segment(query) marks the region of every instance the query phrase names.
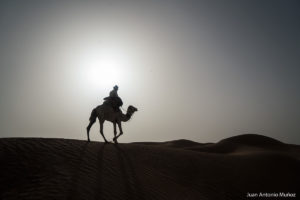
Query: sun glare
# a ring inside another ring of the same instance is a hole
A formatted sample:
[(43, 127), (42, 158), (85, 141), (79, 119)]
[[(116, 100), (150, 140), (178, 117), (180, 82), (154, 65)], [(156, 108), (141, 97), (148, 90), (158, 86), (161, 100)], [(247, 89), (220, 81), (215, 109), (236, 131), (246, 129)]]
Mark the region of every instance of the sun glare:
[(125, 75), (124, 72), (126, 71), (125, 68), (127, 68), (127, 61), (124, 55), (115, 51), (110, 51), (98, 51), (90, 52), (86, 55), (84, 57), (81, 64), (83, 71), (82, 73), (84, 81), (89, 84), (89, 87), (98, 88), (96, 89), (102, 88), (111, 87), (116, 84), (118, 84), (122, 82)]

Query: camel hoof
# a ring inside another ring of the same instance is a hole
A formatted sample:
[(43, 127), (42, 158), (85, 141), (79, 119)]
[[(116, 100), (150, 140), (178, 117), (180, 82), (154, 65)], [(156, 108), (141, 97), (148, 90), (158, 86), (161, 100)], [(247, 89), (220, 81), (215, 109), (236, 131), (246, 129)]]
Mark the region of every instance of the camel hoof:
[(117, 138), (113, 138), (114, 143), (117, 144), (118, 144)]

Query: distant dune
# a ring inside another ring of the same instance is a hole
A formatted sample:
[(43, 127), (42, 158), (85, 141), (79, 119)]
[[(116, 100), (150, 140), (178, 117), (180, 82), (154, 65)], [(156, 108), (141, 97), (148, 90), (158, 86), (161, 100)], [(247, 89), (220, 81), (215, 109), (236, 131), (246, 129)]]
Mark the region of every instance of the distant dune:
[(271, 192), (287, 192), (294, 193), (299, 190), (300, 182), (300, 146), (286, 144), (265, 136), (248, 134), (228, 138), (216, 143), (209, 143), (203, 144), (187, 140), (180, 140), (164, 142), (147, 142), (112, 144), (105, 144), (101, 142), (88, 142), (79, 140), (32, 138), (8, 138), (0, 139), (0, 199), (81, 199), (85, 200), (92, 199), (128, 199), (132, 200), (155, 199), (177, 200), (190, 199), (246, 199), (247, 193)]

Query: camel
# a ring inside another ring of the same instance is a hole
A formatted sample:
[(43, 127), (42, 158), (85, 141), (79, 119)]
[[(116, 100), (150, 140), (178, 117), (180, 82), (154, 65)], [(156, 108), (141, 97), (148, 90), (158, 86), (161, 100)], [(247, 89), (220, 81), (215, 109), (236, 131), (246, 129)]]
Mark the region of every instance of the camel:
[[(90, 142), (89, 133), (90, 129), (95, 122), (97, 117), (99, 121), (100, 125), (100, 132), (106, 144), (108, 142), (105, 137), (103, 131), (103, 125), (105, 121), (105, 120), (109, 121), (113, 123), (114, 131), (114, 136), (113, 141), (117, 144), (117, 140), (123, 133), (121, 122), (126, 122), (131, 119), (132, 115), (139, 110), (133, 106), (128, 106), (126, 115), (125, 113), (124, 115), (121, 111), (117, 112), (109, 105), (104, 103), (105, 104), (100, 105), (93, 109), (91, 115), (89, 119), (89, 124), (87, 127), (87, 134), (88, 142)], [(116, 125), (118, 125), (120, 133), (117, 135)]]

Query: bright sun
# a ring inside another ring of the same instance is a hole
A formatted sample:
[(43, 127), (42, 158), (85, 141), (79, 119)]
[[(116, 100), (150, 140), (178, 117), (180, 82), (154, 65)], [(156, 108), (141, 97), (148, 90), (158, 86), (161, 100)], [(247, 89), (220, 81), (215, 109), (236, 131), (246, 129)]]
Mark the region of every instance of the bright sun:
[(127, 66), (127, 61), (124, 55), (116, 51), (109, 50), (103, 51), (98, 51), (90, 52), (85, 55), (81, 61), (82, 61), (81, 65), (83, 69), (82, 75), (84, 80), (90, 85), (97, 88), (112, 87), (113, 85), (121, 83), (123, 80), (125, 70), (124, 70)]

